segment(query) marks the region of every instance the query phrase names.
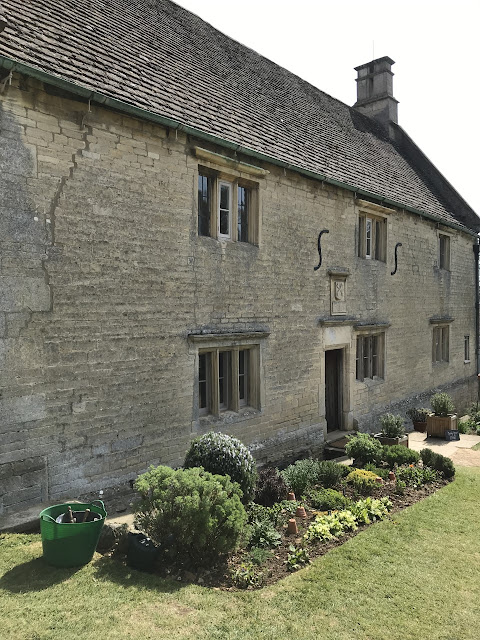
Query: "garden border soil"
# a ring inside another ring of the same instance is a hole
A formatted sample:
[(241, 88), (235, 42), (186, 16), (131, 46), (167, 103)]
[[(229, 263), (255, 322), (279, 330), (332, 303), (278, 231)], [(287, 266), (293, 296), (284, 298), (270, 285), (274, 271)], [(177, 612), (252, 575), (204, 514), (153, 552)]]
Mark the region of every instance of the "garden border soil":
[[(235, 585), (232, 579), (232, 572), (249, 562), (248, 552), (243, 551), (230, 554), (222, 564), (212, 569), (203, 569), (195, 571), (184, 565), (174, 565), (168, 566), (160, 564), (153, 571), (161, 577), (168, 578), (187, 583), (195, 583), (204, 587), (230, 591), (238, 591), (243, 590)], [(264, 564), (256, 568), (261, 577), (260, 583), (255, 586), (251, 585), (247, 589), (256, 589), (271, 585), (290, 574), (285, 563), (290, 552), (289, 547), (294, 544), (297, 548), (301, 543), (302, 537), (309, 525), (319, 512), (307, 509), (307, 518), (296, 518), (298, 529), (298, 535), (287, 535), (287, 521), (292, 516), (286, 515), (281, 544), (272, 550), (273, 554)], [(417, 489), (407, 487), (402, 496), (394, 493), (395, 482), (386, 482), (376, 489), (372, 497), (377, 498), (388, 496), (392, 503), (392, 508), (388, 517), (424, 499), (449, 483), (451, 481), (438, 481), (421, 487)], [(330, 550), (343, 544), (372, 525), (359, 525), (357, 531), (347, 532), (340, 538), (324, 543), (308, 544), (307, 549), (311, 560), (324, 555)], [(126, 562), (125, 554), (111, 553), (120, 561)], [(357, 495), (355, 499), (361, 499)]]

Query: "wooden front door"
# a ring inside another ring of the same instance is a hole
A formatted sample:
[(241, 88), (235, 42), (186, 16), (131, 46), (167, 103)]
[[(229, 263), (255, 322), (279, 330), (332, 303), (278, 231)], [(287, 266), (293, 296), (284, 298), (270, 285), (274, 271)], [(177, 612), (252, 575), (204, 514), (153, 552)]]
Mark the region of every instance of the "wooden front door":
[(327, 425), (327, 431), (333, 431), (342, 428), (341, 412), (342, 392), (342, 349), (336, 349), (334, 350), (329, 350), (325, 352), (325, 413)]

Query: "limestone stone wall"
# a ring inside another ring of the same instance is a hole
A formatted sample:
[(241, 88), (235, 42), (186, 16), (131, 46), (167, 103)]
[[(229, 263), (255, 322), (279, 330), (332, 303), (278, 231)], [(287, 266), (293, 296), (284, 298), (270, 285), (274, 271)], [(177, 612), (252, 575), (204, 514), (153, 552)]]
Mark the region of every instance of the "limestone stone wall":
[[(452, 271), (448, 273), (436, 266), (438, 243), (436, 224), (398, 210), (388, 214), (387, 264), (357, 258), (358, 206), (355, 195), (267, 164), (268, 176), (259, 179), (259, 246), (219, 241), (197, 235), (197, 144), (228, 156), (227, 150), (74, 98), (26, 77), (17, 76), (0, 98), (0, 387), (0, 516), (40, 501), (51, 501), (127, 482), (152, 464), (180, 465), (191, 437), (212, 428), (233, 434), (248, 444), (261, 464), (320, 451), (325, 435), (325, 349), (337, 345), (345, 353), (342, 380), (343, 429), (357, 423), (364, 429), (384, 406), (454, 382), (467, 385), (474, 375), (474, 281), (472, 237), (451, 230)], [(250, 411), (200, 419), (195, 405), (198, 348), (187, 336), (196, 332), (262, 332), (260, 371), (261, 407)], [(388, 321), (385, 374), (384, 381), (355, 381), (355, 321)], [(348, 269), (346, 309), (353, 322), (327, 326), (320, 321), (330, 316), (331, 283), (329, 269)], [(432, 366), (430, 316), (452, 314), (450, 363)], [(463, 363), (463, 335), (471, 335), (471, 363)], [(323, 265), (318, 271), (317, 236), (323, 227)], [(391, 276), (394, 245), (400, 242), (398, 274)]]

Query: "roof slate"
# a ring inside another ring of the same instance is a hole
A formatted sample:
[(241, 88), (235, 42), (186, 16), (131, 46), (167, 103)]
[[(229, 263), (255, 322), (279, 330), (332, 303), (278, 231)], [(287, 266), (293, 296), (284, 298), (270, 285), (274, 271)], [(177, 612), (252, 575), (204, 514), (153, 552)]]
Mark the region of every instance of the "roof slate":
[(463, 214), (458, 215), (458, 204), (433, 185), (425, 169), (414, 162), (405, 149), (392, 143), (374, 121), (216, 30), (198, 17), (168, 0), (83, 0), (77, 4), (58, 0), (1, 0), (8, 24), (0, 35), (0, 54), (86, 88), (149, 111), (292, 165), (399, 202), (451, 223), (460, 221), (472, 229), (478, 228), (480, 220), (462, 199)]

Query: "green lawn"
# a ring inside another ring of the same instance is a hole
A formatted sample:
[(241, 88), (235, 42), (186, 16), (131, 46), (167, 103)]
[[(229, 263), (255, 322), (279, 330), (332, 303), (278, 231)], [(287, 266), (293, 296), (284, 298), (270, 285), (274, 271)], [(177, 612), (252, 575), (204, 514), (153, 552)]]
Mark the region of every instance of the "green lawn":
[(480, 450), (480, 443), (477, 444), (472, 447), (473, 450)]
[(0, 636), (10, 640), (74, 638), (139, 639), (187, 638), (196, 639), (280, 639), (351, 640), (357, 638), (372, 640), (476, 640), (480, 633), (480, 468), (460, 468), (456, 481), (429, 498), (386, 521), (378, 523), (299, 572), (266, 589), (250, 592), (224, 592), (168, 581), (127, 569), (110, 559), (96, 556), (93, 562), (80, 570), (52, 569), (42, 563), (40, 538), (36, 535), (9, 535), (0, 537)]

